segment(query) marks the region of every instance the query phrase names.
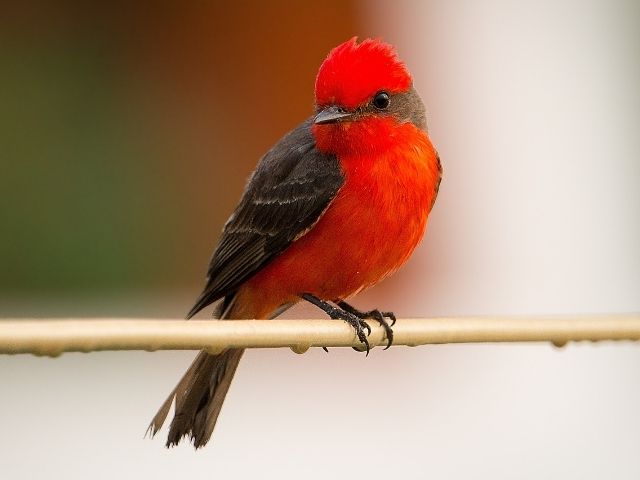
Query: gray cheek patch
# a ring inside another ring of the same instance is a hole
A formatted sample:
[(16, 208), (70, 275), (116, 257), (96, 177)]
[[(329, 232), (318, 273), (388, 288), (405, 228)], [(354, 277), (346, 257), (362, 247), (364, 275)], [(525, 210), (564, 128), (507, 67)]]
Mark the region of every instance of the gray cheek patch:
[(395, 118), (401, 123), (411, 122), (418, 128), (427, 132), (426, 113), (425, 107), (420, 97), (413, 86), (409, 91), (390, 95), (390, 100), (389, 107), (384, 110), (377, 109), (371, 102), (357, 110), (358, 115), (378, 115), (391, 116)]
[(410, 122), (420, 129), (427, 131), (426, 116), (426, 112), (425, 107), (420, 97), (413, 86), (408, 92), (394, 95), (391, 98), (391, 102), (389, 112), (401, 122)]

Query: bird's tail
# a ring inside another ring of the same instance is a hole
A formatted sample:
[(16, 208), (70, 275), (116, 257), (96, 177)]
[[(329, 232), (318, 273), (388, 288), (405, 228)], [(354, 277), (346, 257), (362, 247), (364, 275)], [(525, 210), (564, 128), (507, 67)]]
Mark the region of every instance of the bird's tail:
[[(155, 415), (148, 428), (148, 432), (153, 437), (162, 426), (175, 400), (175, 414), (170, 426), (166, 447), (170, 447), (178, 444), (183, 437), (188, 436), (196, 448), (204, 446), (210, 438), (222, 408), (223, 403), (240, 360), (245, 349), (229, 349), (219, 354), (213, 355), (202, 350)], [(228, 304), (225, 300), (218, 316), (222, 318), (229, 317)]]
[(161, 428), (175, 398), (175, 414), (170, 426), (166, 447), (177, 445), (184, 436), (188, 436), (196, 448), (200, 448), (206, 444), (211, 436), (236, 369), (244, 351), (243, 349), (231, 349), (222, 353), (214, 355), (201, 351), (185, 374), (155, 415), (149, 427), (149, 431), (152, 437)]

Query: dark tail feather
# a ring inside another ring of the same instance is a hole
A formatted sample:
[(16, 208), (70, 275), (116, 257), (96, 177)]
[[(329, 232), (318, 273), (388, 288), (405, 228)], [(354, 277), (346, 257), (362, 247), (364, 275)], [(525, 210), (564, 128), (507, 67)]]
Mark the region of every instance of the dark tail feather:
[[(204, 446), (211, 436), (228, 390), (244, 350), (240, 349), (230, 349), (216, 355), (209, 354), (204, 351), (200, 352), (153, 418), (147, 430), (152, 437), (158, 432), (164, 423), (175, 400), (175, 414), (171, 423), (166, 446), (170, 447), (179, 443), (184, 436), (189, 436), (196, 449)], [(213, 318), (228, 319), (235, 299), (235, 295), (227, 295), (215, 308)], [(190, 318), (201, 309), (211, 303), (205, 290), (186, 318)]]
[(231, 349), (217, 355), (212, 355), (201, 351), (188, 370), (154, 417), (148, 429), (152, 437), (161, 428), (169, 412), (172, 403), (175, 397), (175, 416), (171, 423), (167, 441), (167, 447), (177, 445), (184, 436), (189, 436), (196, 449), (204, 446), (211, 436), (233, 377), (244, 350), (240, 349)]

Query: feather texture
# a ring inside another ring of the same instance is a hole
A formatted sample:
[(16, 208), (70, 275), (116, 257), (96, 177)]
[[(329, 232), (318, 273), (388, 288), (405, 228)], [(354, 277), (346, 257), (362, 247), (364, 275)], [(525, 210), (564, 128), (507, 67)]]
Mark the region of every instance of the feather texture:
[(239, 286), (282, 252), (295, 240), (299, 238), (315, 224), (339, 191), (344, 182), (344, 177), (335, 155), (320, 153), (315, 147), (315, 141), (311, 131), (311, 120), (307, 120), (277, 143), (260, 161), (248, 184), (240, 203), (225, 225), (222, 236), (210, 262), (205, 288), (188, 315), (188, 319), (208, 305), (225, 296), (233, 294)]

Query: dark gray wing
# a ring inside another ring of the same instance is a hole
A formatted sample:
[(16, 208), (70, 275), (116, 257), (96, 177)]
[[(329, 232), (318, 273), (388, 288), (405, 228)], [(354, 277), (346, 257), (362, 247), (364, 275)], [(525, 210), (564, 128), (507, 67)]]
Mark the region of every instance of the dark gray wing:
[(246, 188), (240, 203), (225, 225), (222, 236), (210, 262), (206, 287), (189, 313), (187, 318), (191, 317), (203, 308), (223, 297), (233, 295), (239, 286), (287, 248), (294, 240), (312, 227), (334, 198), (344, 182), (344, 177), (336, 156), (321, 154), (315, 147), (315, 142), (311, 130), (312, 121), (308, 120), (280, 140), (260, 161)]

